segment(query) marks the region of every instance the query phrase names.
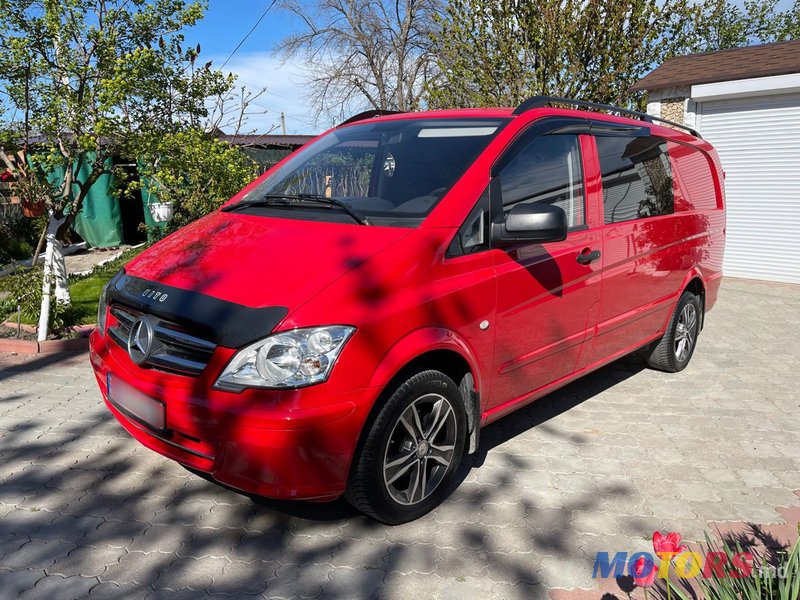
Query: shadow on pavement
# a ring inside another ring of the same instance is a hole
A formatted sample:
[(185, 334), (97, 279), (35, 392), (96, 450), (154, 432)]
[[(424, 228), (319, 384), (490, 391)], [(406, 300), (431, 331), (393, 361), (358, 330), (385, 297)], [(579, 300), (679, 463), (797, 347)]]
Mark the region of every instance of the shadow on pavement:
[[(365, 518), (342, 500), (326, 504), (281, 502), (249, 498), (202, 479), (132, 441), (100, 402), (89, 403), (78, 394), (45, 405), (43, 398), (26, 400), (24, 389), (3, 400), (0, 434), (0, 589), (12, 596), (36, 584), (35, 597), (52, 585), (77, 597), (105, 593), (116, 595), (133, 591), (190, 590), (232, 594), (303, 595), (345, 598), (400, 594), (405, 579), (432, 573), (452, 575), (454, 583), (487, 576), (507, 584), (506, 596), (545, 597), (540, 570), (530, 551), (559, 560), (575, 560), (576, 546), (570, 523), (575, 514), (596, 510), (604, 498), (630, 494), (624, 486), (608, 485), (593, 493), (572, 494), (566, 502), (541, 507), (514, 486), (515, 453), (505, 452), (506, 469), (481, 468), (489, 453), (533, 427), (544, 428), (573, 445), (584, 441), (550, 426), (549, 420), (636, 373), (638, 368), (617, 362), (526, 407), (483, 430), (479, 454), (464, 460), (450, 499), (430, 515), (404, 526), (388, 527)], [(14, 376), (27, 376), (56, 360), (42, 357), (13, 370)], [(473, 473), (478, 479), (465, 481)]]

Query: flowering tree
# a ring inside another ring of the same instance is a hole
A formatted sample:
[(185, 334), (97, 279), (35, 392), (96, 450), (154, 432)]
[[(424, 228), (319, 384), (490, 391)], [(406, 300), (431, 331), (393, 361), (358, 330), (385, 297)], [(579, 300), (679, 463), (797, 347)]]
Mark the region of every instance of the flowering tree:
[(257, 176), (257, 165), (238, 148), (220, 140), (196, 128), (187, 129), (180, 131), (170, 132), (166, 135), (149, 137), (143, 142), (137, 155), (139, 162), (140, 185), (146, 196), (155, 196), (161, 202), (169, 202), (173, 205), (174, 216), (160, 234), (169, 233), (215, 210)]
[[(57, 302), (70, 302), (61, 246), (93, 183), (110, 170), (112, 155), (136, 156), (148, 142), (199, 125), (207, 115), (206, 100), (229, 92), (234, 79), (197, 62), (200, 47), (185, 48), (182, 30), (202, 19), (204, 3), (181, 0), (0, 0), (0, 83), (7, 93), (0, 160), (8, 167), (49, 186), (45, 202), (49, 216), (39, 337), (46, 339), (51, 285), (55, 284)], [(13, 155), (21, 147), (27, 151), (29, 166), (20, 165)], [(60, 174), (55, 182), (52, 173)]]

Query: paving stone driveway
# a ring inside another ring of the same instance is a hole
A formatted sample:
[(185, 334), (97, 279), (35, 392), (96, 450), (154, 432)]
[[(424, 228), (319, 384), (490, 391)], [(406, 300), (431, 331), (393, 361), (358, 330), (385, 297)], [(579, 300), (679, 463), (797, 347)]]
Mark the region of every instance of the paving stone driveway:
[(710, 313), (693, 362), (682, 374), (668, 375), (642, 369), (634, 359), (622, 360), (485, 429), (480, 454), (461, 470), (462, 484), (442, 507), (418, 522), (391, 528), (369, 521), (341, 502), (325, 505), (258, 502), (208, 483), (132, 441), (103, 407), (85, 356), (57, 363), (48, 358), (0, 360), (0, 598), (155, 597), (225, 595), (430, 598), (468, 597), (545, 598), (552, 588), (592, 587), (591, 566), (595, 551), (648, 549), (646, 538), (655, 529), (679, 530), (687, 539), (699, 539), (710, 521), (780, 522), (776, 507), (800, 505), (800, 427), (797, 359), (800, 354), (800, 287), (726, 280), (716, 309)]

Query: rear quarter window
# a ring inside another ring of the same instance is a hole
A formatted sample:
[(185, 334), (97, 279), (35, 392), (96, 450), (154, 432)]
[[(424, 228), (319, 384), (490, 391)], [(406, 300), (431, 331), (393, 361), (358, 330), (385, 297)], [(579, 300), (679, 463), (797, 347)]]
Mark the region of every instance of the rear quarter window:
[(705, 211), (717, 209), (717, 199), (714, 182), (708, 157), (700, 150), (691, 146), (674, 142), (669, 142), (668, 147), (675, 177), (675, 206), (678, 211)]
[(674, 212), (674, 188), (671, 163), (668, 152), (666, 140), (657, 136), (639, 137), (606, 137), (599, 136), (595, 137), (602, 175), (604, 210), (604, 222), (608, 224), (671, 214)]

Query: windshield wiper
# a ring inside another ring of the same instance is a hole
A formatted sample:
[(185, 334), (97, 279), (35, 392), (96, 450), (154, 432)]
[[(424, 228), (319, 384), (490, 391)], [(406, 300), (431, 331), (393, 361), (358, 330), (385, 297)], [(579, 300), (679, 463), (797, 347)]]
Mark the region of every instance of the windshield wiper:
[(332, 207), (340, 208), (360, 224), (365, 225), (371, 225), (369, 219), (362, 213), (347, 203), (339, 199), (322, 195), (312, 194), (269, 194), (252, 200), (239, 202), (235, 204), (227, 206), (221, 209), (222, 211), (229, 212), (240, 210), (256, 206), (301, 206), (303, 202), (322, 204)]

